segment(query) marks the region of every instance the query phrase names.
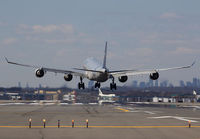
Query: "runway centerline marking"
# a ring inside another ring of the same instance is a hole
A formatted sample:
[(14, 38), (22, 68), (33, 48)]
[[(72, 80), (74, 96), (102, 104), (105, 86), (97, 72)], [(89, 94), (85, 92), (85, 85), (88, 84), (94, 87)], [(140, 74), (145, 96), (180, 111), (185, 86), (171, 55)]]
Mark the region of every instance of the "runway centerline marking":
[(117, 107), (114, 109), (122, 110), (120, 111), (127, 112), (143, 112), (149, 114), (156, 114), (154, 112), (148, 111), (141, 111), (135, 110), (132, 108), (128, 108), (130, 107), (126, 108)]
[(129, 112), (131, 111), (123, 108), (117, 107), (116, 109), (120, 110), (124, 112)]

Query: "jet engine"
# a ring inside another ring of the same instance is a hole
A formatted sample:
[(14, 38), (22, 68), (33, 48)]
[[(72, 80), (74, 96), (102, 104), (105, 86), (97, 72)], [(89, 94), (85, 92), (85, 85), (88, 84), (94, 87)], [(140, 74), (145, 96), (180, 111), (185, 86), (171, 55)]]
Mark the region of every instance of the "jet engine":
[(43, 69), (38, 69), (35, 71), (36, 77), (40, 78), (44, 76), (45, 72)]
[(151, 73), (149, 77), (151, 78), (149, 79), (156, 80), (159, 78), (159, 73), (157, 72), (153, 73)]
[(71, 74), (65, 74), (64, 77), (65, 81), (71, 81), (73, 77), (73, 75)]
[(122, 76), (118, 77), (118, 79), (119, 81), (124, 83), (125, 82), (128, 80), (128, 76)]

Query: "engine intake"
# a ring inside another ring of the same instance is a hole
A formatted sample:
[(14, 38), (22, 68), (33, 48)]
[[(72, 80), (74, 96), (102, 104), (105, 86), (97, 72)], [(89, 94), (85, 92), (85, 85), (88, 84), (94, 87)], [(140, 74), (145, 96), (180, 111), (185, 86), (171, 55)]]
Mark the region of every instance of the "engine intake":
[(128, 80), (128, 76), (120, 76), (122, 77), (118, 77), (118, 80), (121, 82), (126, 82)]
[(157, 72), (153, 73), (151, 73), (149, 77), (151, 78), (149, 79), (156, 80), (159, 78), (159, 73)]
[(35, 73), (36, 75), (36, 77), (40, 78), (44, 76), (45, 72), (43, 69), (37, 69)]
[(71, 74), (65, 74), (64, 77), (65, 81), (71, 81), (73, 77), (73, 75)]

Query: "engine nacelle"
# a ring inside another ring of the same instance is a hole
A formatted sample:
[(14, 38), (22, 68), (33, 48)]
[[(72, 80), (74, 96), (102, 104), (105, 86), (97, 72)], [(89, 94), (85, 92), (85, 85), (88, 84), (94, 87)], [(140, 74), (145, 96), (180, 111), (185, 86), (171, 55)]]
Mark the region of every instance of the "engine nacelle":
[(40, 78), (44, 76), (45, 72), (43, 69), (37, 69), (35, 72), (36, 77)]
[(126, 82), (128, 80), (128, 76), (120, 76), (119, 78), (118, 76), (118, 80), (121, 82)]
[(159, 78), (159, 73), (157, 72), (153, 73), (151, 73), (149, 77), (151, 78), (149, 79), (156, 80)]
[(73, 77), (73, 75), (71, 74), (65, 74), (64, 77), (65, 81), (71, 81)]

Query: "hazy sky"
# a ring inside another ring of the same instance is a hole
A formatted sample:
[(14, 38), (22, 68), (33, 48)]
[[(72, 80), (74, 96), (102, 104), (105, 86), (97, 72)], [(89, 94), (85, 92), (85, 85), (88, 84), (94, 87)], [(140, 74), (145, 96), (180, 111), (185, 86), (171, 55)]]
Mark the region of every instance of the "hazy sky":
[[(62, 73), (56, 76), (52, 73), (48, 73), (41, 79), (35, 78), (34, 69), (5, 64), (4, 55), (11, 60), (23, 63), (62, 69), (70, 69), (76, 67), (80, 68), (83, 61), (89, 56), (95, 57), (102, 62), (105, 41), (108, 41), (108, 66), (111, 70), (126, 69), (152, 69), (186, 65), (191, 64), (197, 57), (197, 63), (193, 68), (180, 71), (161, 72), (160, 77), (160, 81), (167, 79), (171, 82), (178, 84), (178, 80), (190, 80), (194, 77), (200, 78), (200, 66), (198, 57), (200, 54), (200, 0), (118, 0), (32, 0), (0, 0), (0, 54), (1, 58), (0, 65), (0, 86), (17, 86), (19, 80), (24, 87), (27, 81), (31, 87), (39, 84), (56, 87), (55, 86), (67, 85), (75, 87), (79, 79), (75, 78), (69, 83), (64, 81)], [(130, 80), (138, 79), (148, 81), (148, 75), (144, 76), (133, 76)]]

